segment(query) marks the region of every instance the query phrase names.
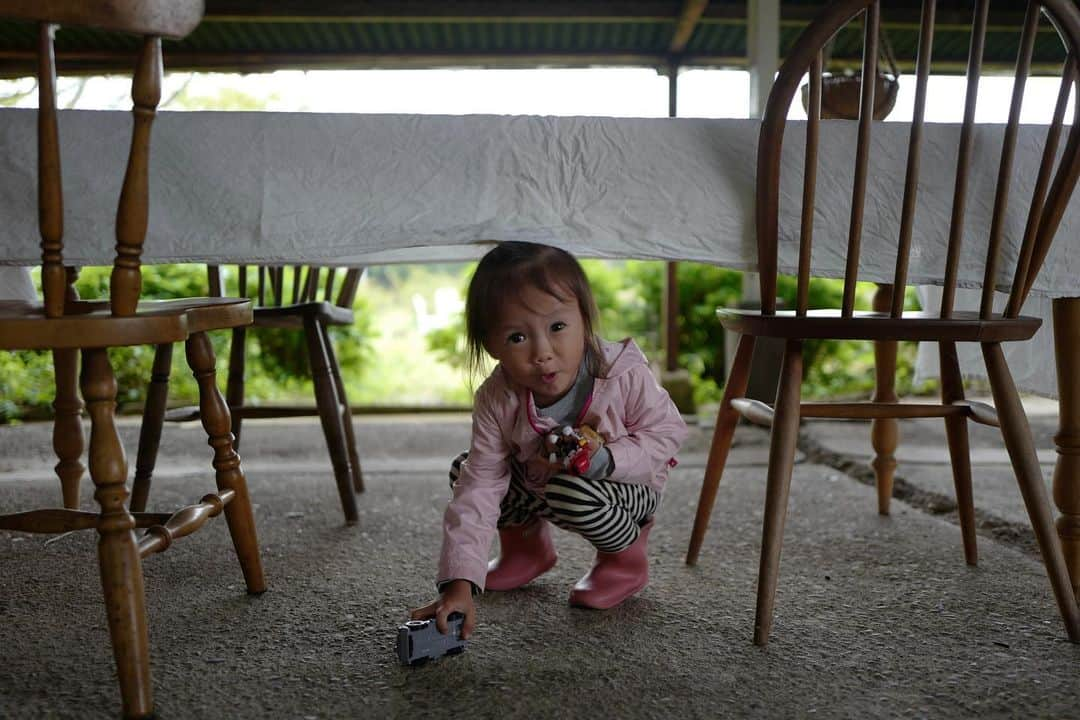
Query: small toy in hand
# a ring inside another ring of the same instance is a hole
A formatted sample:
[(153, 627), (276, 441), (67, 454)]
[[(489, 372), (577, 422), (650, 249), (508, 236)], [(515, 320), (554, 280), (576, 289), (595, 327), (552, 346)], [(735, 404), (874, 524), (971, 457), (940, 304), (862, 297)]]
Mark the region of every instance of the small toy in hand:
[(549, 434), (547, 438), (547, 446), (549, 450), (549, 462), (555, 465), (560, 465), (563, 469), (570, 470), (578, 474), (583, 474), (588, 470), (593, 453), (601, 447), (603, 443), (599, 434), (589, 426), (584, 425), (576, 429), (567, 425)]
[(462, 653), (466, 648), (466, 641), (460, 637), (464, 617), (463, 613), (451, 613), (448, 617), (448, 633), (444, 635), (437, 628), (435, 620), (411, 620), (398, 627), (397, 640), (397, 654), (403, 665), (416, 665), (446, 655), (454, 655)]

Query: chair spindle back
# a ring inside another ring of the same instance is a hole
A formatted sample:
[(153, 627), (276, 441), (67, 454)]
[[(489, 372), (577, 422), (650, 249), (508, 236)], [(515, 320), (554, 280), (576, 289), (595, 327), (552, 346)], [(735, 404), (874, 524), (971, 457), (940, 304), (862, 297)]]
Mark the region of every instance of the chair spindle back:
[(38, 72), (38, 194), (39, 230), (41, 236), (42, 258), (41, 278), (46, 317), (55, 318), (63, 315), (67, 273), (63, 265), (63, 204), (59, 141), (56, 106), (56, 71), (53, 39), (57, 26), (44, 22), (39, 25)]
[[(340, 307), (349, 308), (353, 306), (363, 267), (344, 268), (309, 266), (259, 266), (256, 270), (256, 287), (253, 294), (258, 306), (278, 306), (323, 301), (332, 303)], [(211, 295), (217, 297), (223, 296), (222, 273), (220, 266), (212, 265), (207, 267)], [(248, 265), (237, 265), (237, 288), (239, 296), (248, 298)], [(338, 276), (344, 270), (344, 275), (340, 288), (336, 287)], [(290, 290), (289, 297), (285, 297), (286, 279), (288, 275)]]
[[(779, 178), (782, 140), (788, 108), (802, 78), (809, 71), (809, 95), (797, 282), (796, 315), (807, 314), (812, 246), (815, 184), (819, 145), (823, 65), (822, 48), (843, 27), (861, 15), (864, 20), (863, 62), (853, 186), (841, 315), (853, 315), (862, 236), (881, 18), (881, 0), (837, 0), (806, 29), (781, 67), (762, 122), (758, 155), (757, 212), (759, 266), (763, 311), (775, 314), (778, 237)], [(1070, 90), (1080, 87), (1080, 12), (1071, 0), (1031, 0), (1027, 6), (1021, 33), (1008, 120), (1004, 133), (984, 269), (980, 316), (991, 318), (993, 297), (1003, 255), (1003, 241), (1009, 204), (1022, 201), (1009, 193), (1022, 103), (1041, 17), (1044, 13), (1063, 41), (1066, 51), (1057, 103), (1047, 135), (1030, 204), (1004, 316), (1016, 317), (1044, 260), (1080, 172), (1080, 102), (1074, 106), (1073, 121), (1061, 162), (1055, 167)], [(963, 121), (960, 131), (949, 233), (941, 317), (951, 317), (957, 287), (979, 83), (991, 0), (977, 0), (973, 14)], [(910, 128), (893, 285), (900, 289), (906, 285), (915, 218), (927, 90), (935, 26), (936, 0), (923, 0), (916, 70), (916, 95)], [(902, 315), (904, 293), (895, 291), (889, 313), (894, 319)]]
[(148, 163), (151, 125), (160, 99), (162, 68), (160, 36), (183, 37), (198, 25), (204, 9), (201, 0), (166, 2), (162, 0), (87, 0), (77, 3), (61, 0), (1, 0), (0, 16), (39, 22), (38, 55), (38, 197), (42, 258), (42, 284), (46, 317), (61, 317), (72, 292), (68, 283), (75, 277), (63, 265), (63, 200), (56, 97), (57, 70), (54, 40), (57, 29), (63, 23), (144, 35), (134, 72), (132, 87), (134, 125), (126, 172), (118, 207), (116, 229), (117, 251), (110, 283), (111, 312), (117, 316), (134, 316), (141, 288), (140, 259), (147, 228), (148, 208)]

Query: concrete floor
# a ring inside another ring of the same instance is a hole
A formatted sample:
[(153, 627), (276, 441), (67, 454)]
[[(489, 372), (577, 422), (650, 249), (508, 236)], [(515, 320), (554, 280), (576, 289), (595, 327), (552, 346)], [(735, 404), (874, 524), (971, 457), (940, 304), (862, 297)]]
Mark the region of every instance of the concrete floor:
[[(145, 562), (156, 707), (161, 718), (498, 717), (502, 718), (829, 717), (1075, 717), (1080, 699), (1080, 646), (1068, 643), (1041, 564), (1033, 552), (1018, 493), (994, 430), (972, 432), (976, 499), (982, 524), (979, 568), (964, 566), (940, 423), (914, 421), (902, 424), (898, 494), (889, 517), (877, 516), (874, 489), (865, 483), (870, 433), (864, 423), (806, 423), (793, 482), (772, 641), (766, 650), (751, 645), (768, 436), (758, 428), (740, 427), (700, 563), (691, 569), (683, 563), (710, 430), (696, 426), (670, 482), (651, 542), (652, 583), (640, 596), (607, 613), (568, 608), (566, 592), (591, 563), (592, 550), (578, 537), (557, 532), (558, 566), (519, 592), (486, 594), (479, 601), (480, 625), (465, 654), (417, 668), (401, 667), (394, 656), (394, 632), (410, 608), (431, 599), (448, 458), (468, 444), (467, 416), (360, 417), (357, 427), (368, 489), (360, 498), (361, 524), (344, 527), (322, 435), (313, 420), (247, 424), (242, 452), (254, 503), (270, 591), (259, 597), (247, 597), (223, 522), (216, 523)], [(94, 532), (53, 538), (0, 531), (0, 718), (104, 718), (119, 715), (119, 701), (97, 575)], [(47, 425), (0, 426), (0, 506), (6, 510), (58, 504)], [(213, 485), (198, 463), (210, 454), (197, 425), (168, 426), (150, 510), (197, 499)], [(1033, 417), (1036, 442), (1052, 449), (1053, 416)], [(120, 429), (133, 456), (137, 426), (126, 420)], [(91, 508), (91, 487), (85, 482), (84, 504)]]

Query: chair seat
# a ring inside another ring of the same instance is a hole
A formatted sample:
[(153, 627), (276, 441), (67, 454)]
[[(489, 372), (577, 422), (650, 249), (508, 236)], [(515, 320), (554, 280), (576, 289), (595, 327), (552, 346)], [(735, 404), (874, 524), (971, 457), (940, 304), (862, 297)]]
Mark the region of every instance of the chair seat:
[(185, 341), (190, 334), (215, 329), (226, 329), (250, 324), (252, 320), (252, 305), (250, 300), (233, 298), (186, 298), (182, 299), (140, 301), (135, 315), (124, 317), (112, 316), (108, 301), (80, 301), (62, 318), (46, 318), (42, 303), (16, 301), (0, 302), (0, 350), (18, 350), (108, 347), (157, 344)]
[(259, 327), (265, 327), (295, 329), (302, 329), (305, 317), (314, 316), (320, 319), (327, 325), (347, 326), (354, 324), (354, 314), (351, 308), (343, 307), (324, 301), (315, 301), (281, 306), (262, 306), (254, 308), (254, 326)]
[(907, 312), (900, 318), (891, 318), (888, 313), (864, 311), (855, 312), (851, 317), (842, 317), (840, 310), (810, 310), (806, 316), (796, 316), (794, 311), (779, 311), (773, 315), (763, 315), (757, 310), (724, 309), (717, 310), (717, 317), (725, 328), (741, 334), (793, 339), (888, 340), (977, 342), (998, 342), (1024, 340), (1032, 337), (1041, 325), (1041, 319), (1027, 316), (1008, 318), (997, 316), (987, 320), (980, 318), (977, 312), (955, 312), (951, 318), (942, 319), (934, 313), (918, 312)]

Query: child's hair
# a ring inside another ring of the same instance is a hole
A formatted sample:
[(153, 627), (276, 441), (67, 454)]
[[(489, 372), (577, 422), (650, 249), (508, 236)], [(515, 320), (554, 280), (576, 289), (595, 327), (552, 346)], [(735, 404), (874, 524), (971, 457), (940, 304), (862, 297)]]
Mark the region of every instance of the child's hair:
[(475, 378), (483, 375), (488, 357), (485, 344), (494, 324), (499, 321), (499, 310), (509, 297), (518, 296), (522, 288), (531, 287), (565, 301), (576, 300), (583, 319), (588, 368), (592, 377), (601, 377), (606, 371), (596, 332), (598, 324), (598, 311), (589, 283), (580, 264), (569, 252), (547, 245), (515, 241), (500, 243), (481, 259), (469, 284), (465, 309), (467, 354), (470, 373)]

